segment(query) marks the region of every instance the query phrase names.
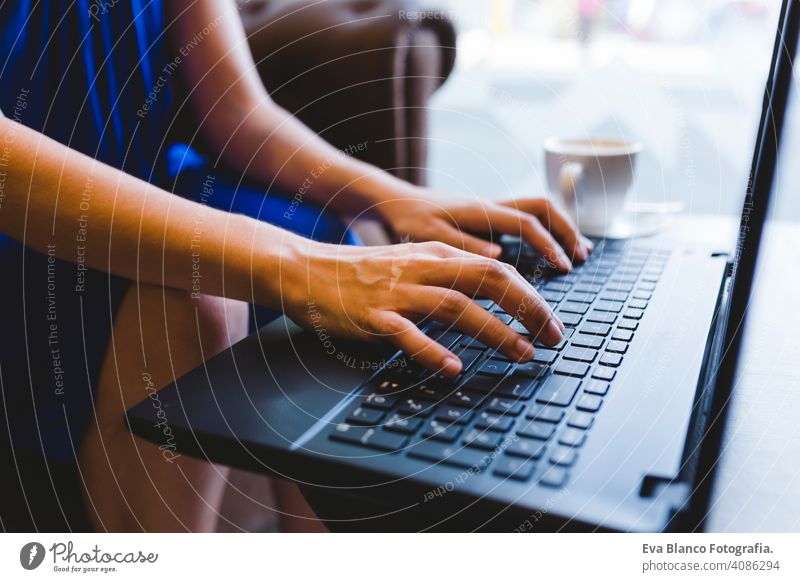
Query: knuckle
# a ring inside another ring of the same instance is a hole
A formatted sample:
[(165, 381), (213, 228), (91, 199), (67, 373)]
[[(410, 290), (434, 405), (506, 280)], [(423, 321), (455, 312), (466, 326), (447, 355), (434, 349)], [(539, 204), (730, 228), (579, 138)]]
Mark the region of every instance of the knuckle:
[(496, 259), (487, 259), (485, 268), (487, 276), (496, 281), (502, 280), (507, 277), (507, 273), (506, 269), (500, 261)]
[(402, 334), (406, 328), (401, 318), (397, 316), (389, 316), (387, 317), (383, 317), (378, 327), (380, 328), (380, 332), (390, 336), (397, 336)]
[(465, 299), (466, 298), (459, 293), (454, 291), (449, 291), (443, 295), (440, 301), (440, 306), (443, 311), (453, 316), (460, 316), (462, 312), (467, 308)]

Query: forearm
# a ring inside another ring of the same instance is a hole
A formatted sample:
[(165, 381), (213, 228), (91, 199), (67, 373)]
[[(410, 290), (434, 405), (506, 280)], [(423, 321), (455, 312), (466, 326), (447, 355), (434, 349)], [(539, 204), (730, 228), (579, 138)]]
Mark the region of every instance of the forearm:
[(72, 150), (38, 133), (6, 119), (0, 119), (0, 141), (4, 146), (5, 178), (0, 216), (0, 231), (41, 252), (48, 252), (58, 258), (145, 282), (201, 293), (259, 302), (274, 306), (279, 303), (279, 290), (257, 286), (257, 298), (253, 297), (253, 275), (274, 269), (277, 274), (281, 253), (291, 253), (291, 245), (281, 245), (281, 239), (296, 245), (296, 237), (279, 229), (246, 217), (222, 212), (178, 197)]
[(262, 183), (274, 185), (277, 190), (295, 196), (300, 203), (311, 202), (320, 205), (328, 205), (338, 212), (353, 215), (369, 210), (391, 199), (410, 195), (414, 187), (382, 170), (359, 160), (352, 155), (357, 150), (370, 147), (369, 142), (352, 143), (350, 151), (342, 151), (327, 143), (294, 117), (271, 102), (263, 101), (247, 114), (248, 119), (218, 130), (218, 140), (226, 139), (225, 158), (227, 163)]
[[(297, 197), (299, 201), (331, 206), (341, 213), (356, 214), (390, 199), (410, 195), (414, 187), (333, 147), (272, 101), (264, 88), (253, 61), (235, 4), (229, 1), (196, 0), (192, 2), (172, 2), (168, 4), (173, 21), (171, 28), (176, 44), (181, 45), (210, 22), (215, 22), (214, 32), (208, 36), (181, 61), (181, 71), (186, 86), (191, 88), (191, 107), (199, 122), (199, 132), (228, 165), (260, 182)], [(368, 142), (350, 144), (355, 149), (370, 147)]]

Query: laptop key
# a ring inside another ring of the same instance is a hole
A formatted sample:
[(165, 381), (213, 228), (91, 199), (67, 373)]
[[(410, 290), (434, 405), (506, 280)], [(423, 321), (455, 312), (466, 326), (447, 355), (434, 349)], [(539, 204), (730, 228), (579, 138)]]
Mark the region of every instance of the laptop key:
[(383, 417), (385, 413), (381, 410), (359, 407), (354, 409), (347, 418), (346, 422), (350, 424), (367, 425), (373, 426), (378, 424)]
[(571, 447), (559, 445), (552, 450), (550, 457), (550, 462), (555, 465), (566, 467), (573, 465), (577, 459), (577, 452)]
[(634, 319), (623, 318), (620, 322), (618, 326), (619, 329), (634, 331), (638, 328), (638, 321)]
[(606, 289), (609, 291), (613, 291), (626, 293), (630, 293), (634, 288), (634, 283), (618, 282), (611, 282), (607, 284)]
[(570, 301), (567, 301), (559, 305), (559, 313), (570, 313), (582, 315), (588, 311), (589, 307), (587, 304)]
[(381, 394), (376, 392), (368, 395), (363, 402), (363, 407), (374, 408), (380, 410), (389, 410), (397, 404), (398, 400), (396, 397)]
[(554, 369), (554, 373), (565, 376), (571, 376), (577, 378), (581, 378), (586, 376), (589, 370), (589, 365), (581, 362), (567, 361), (561, 361)]
[(486, 412), (482, 412), (475, 423), (475, 428), (489, 430), (499, 432), (506, 432), (510, 430), (514, 424), (515, 418), (511, 416), (505, 416)]
[(627, 342), (621, 341), (610, 341), (606, 348), (606, 351), (609, 352), (623, 354), (627, 352), (628, 346)]
[(537, 385), (537, 381), (527, 377), (514, 375), (501, 381), (494, 390), (494, 394), (519, 399), (526, 400), (530, 398), (533, 394)]
[(607, 353), (603, 354), (600, 360), (600, 364), (607, 366), (616, 367), (620, 365), (623, 359), (620, 354), (612, 353)]
[(576, 404), (576, 409), (587, 412), (597, 412), (600, 408), (603, 402), (602, 397), (591, 394), (582, 394)]
[(565, 407), (571, 403), (581, 384), (580, 380), (567, 377), (554, 375), (548, 378), (542, 386), (537, 395), (536, 401), (543, 404), (550, 404)]
[(347, 423), (339, 423), (329, 437), (332, 440), (353, 444), (363, 444), (362, 440), (366, 434), (368, 429), (363, 427), (359, 427), (353, 426)]
[(546, 423), (538, 421), (531, 421), (520, 428), (517, 433), (521, 437), (542, 440), (546, 440), (550, 438), (555, 431), (555, 426), (551, 423)]
[(469, 422), (473, 415), (473, 411), (454, 406), (449, 406), (445, 405), (437, 409), (435, 416), (436, 419), (450, 423), (463, 424)]
[(410, 418), (395, 412), (388, 418), (384, 426), (385, 430), (387, 430), (404, 434), (414, 434), (419, 428), (423, 421), (421, 418)]
[(460, 345), (461, 347), (474, 349), (477, 350), (480, 355), (481, 351), (487, 349), (487, 346), (475, 338), (468, 336), (463, 336)]
[(442, 334), (435, 339), (438, 343), (448, 348), (458, 342), (461, 338), (462, 334), (457, 332), (448, 331)]
[(465, 408), (473, 408), (479, 404), (485, 399), (485, 395), (460, 390), (455, 392), (448, 401), (449, 404)]
[(629, 330), (623, 329), (616, 329), (612, 335), (611, 340), (617, 341), (630, 342), (633, 338), (633, 332)]
[(545, 284), (544, 289), (550, 291), (562, 292), (564, 293), (568, 291), (572, 285), (572, 283), (565, 281), (553, 280)]
[(548, 366), (530, 361), (522, 364), (518, 364), (514, 370), (514, 375), (522, 375), (531, 378), (539, 378), (544, 376)]
[(594, 415), (584, 411), (577, 411), (572, 413), (572, 414), (567, 421), (567, 425), (571, 427), (585, 430), (590, 428), (594, 421)]
[(592, 378), (609, 381), (613, 380), (616, 374), (616, 369), (604, 366), (597, 366), (594, 370), (592, 374)]
[(419, 399), (409, 398), (403, 401), (399, 409), (399, 412), (409, 415), (424, 416), (428, 416), (432, 410), (430, 403)]
[(528, 459), (538, 459), (542, 457), (547, 447), (547, 443), (537, 439), (535, 440), (521, 437), (510, 443), (506, 449), (506, 454), (517, 457)]
[(495, 316), (500, 322), (508, 325), (509, 324), (513, 321), (513, 317), (510, 315), (506, 313), (495, 313)]
[(642, 318), (645, 312), (641, 309), (636, 309), (628, 308), (623, 314), (623, 318), (638, 320)]
[(591, 322), (587, 322), (581, 327), (579, 331), (583, 334), (603, 336), (607, 336), (611, 330), (611, 326), (607, 324)]
[(514, 416), (519, 416), (525, 407), (524, 403), (514, 400), (505, 398), (493, 397), (487, 404), (485, 409), (489, 412)]
[(531, 478), (535, 470), (535, 464), (527, 460), (504, 457), (495, 463), (494, 474), (499, 477), (502, 477), (520, 481), (526, 481)]
[(425, 427), (421, 435), (425, 438), (429, 438), (440, 441), (448, 442), (452, 443), (458, 438), (461, 432), (461, 427), (454, 425), (450, 425), (434, 420), (432, 420), (425, 423)]
[(544, 289), (540, 293), (543, 299), (552, 305), (557, 303), (563, 300), (566, 294), (563, 292), (556, 291)]
[(558, 352), (552, 350), (544, 349), (537, 349), (531, 361), (535, 363), (544, 364), (550, 364), (555, 361), (558, 355)]
[(586, 436), (585, 431), (574, 428), (568, 428), (561, 433), (558, 442), (564, 446), (579, 447), (585, 442)]
[(389, 394), (400, 391), (403, 388), (399, 382), (394, 381), (386, 379), (388, 380), (382, 380), (378, 385), (376, 389), (379, 393), (385, 394)]
[(551, 406), (547, 406), (539, 404), (534, 404), (528, 411), (526, 415), (527, 419), (538, 420), (556, 424), (560, 422), (565, 415), (564, 410)]
[(596, 297), (596, 293), (591, 293), (579, 291), (574, 291), (569, 294), (569, 298), (568, 301), (571, 302), (590, 304), (594, 301)]
[(461, 468), (468, 468), (475, 467), (482, 469), (486, 467), (491, 462), (491, 458), (484, 453), (458, 447), (428, 441), (419, 443), (413, 446), (409, 453), (409, 457), (425, 460), (439, 462), (449, 465)]
[(593, 282), (591, 278), (586, 282), (580, 282), (574, 286), (574, 291), (579, 292), (595, 294), (601, 291), (602, 287), (602, 284)]
[(591, 348), (595, 350), (600, 349), (605, 341), (603, 337), (589, 334), (579, 333), (573, 339), (571, 343), (572, 346), (584, 348)]
[(467, 348), (457, 354), (461, 360), (463, 365), (463, 370), (465, 371), (477, 361), (482, 355), (482, 351), (477, 349)]
[(605, 396), (610, 388), (610, 384), (608, 382), (596, 379), (590, 379), (584, 386), (584, 391), (588, 393), (593, 394), (600, 396)]
[(628, 297), (627, 293), (612, 291), (604, 291), (600, 296), (601, 300), (604, 300), (618, 302), (622, 302), (626, 301)]
[(616, 322), (617, 317), (616, 313), (593, 310), (587, 316), (587, 322), (601, 323), (610, 325)]
[(597, 352), (592, 349), (581, 347), (570, 347), (564, 352), (563, 357), (566, 360), (591, 363), (597, 358)]
[(407, 437), (401, 434), (393, 433), (380, 430), (371, 429), (362, 441), (362, 444), (367, 447), (383, 451), (394, 452), (404, 448), (408, 441)]
[(474, 429), (470, 429), (464, 436), (463, 442), (467, 447), (478, 448), (486, 450), (493, 450), (498, 447), (505, 437), (502, 433), (493, 432)]
[(593, 305), (594, 309), (600, 311), (618, 313), (622, 310), (624, 304), (620, 302), (614, 301), (600, 300)]
[(636, 299), (650, 300), (652, 297), (652, 292), (643, 290), (642, 289), (638, 289), (633, 292), (632, 297)]
[(577, 326), (581, 322), (582, 316), (578, 314), (557, 310), (556, 314), (565, 326)]
[(564, 468), (556, 466), (551, 466), (544, 472), (539, 481), (540, 484), (545, 486), (557, 488), (562, 487), (568, 482), (568, 473)]
[(642, 299), (631, 299), (628, 304), (628, 307), (633, 308), (640, 309), (644, 309), (648, 306), (648, 302)]
[(520, 334), (529, 336), (531, 333), (525, 325), (521, 322), (515, 319), (509, 326), (511, 329)]
[(477, 369), (478, 373), (483, 375), (499, 377), (499, 376), (503, 376), (509, 371), (511, 367), (509, 363), (495, 360), (487, 360), (480, 365)]

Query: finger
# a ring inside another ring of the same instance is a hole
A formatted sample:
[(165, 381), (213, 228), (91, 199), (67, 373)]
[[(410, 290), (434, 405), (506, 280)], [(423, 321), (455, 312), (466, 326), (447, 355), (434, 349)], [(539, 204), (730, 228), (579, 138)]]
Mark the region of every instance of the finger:
[(459, 230), (442, 219), (440, 227), (437, 230), (437, 239), (450, 245), (468, 252), (491, 258), (498, 258), (502, 253), (502, 247), (499, 245)]
[(460, 359), (446, 348), (426, 335), (413, 323), (404, 317), (394, 312), (383, 312), (374, 323), (377, 332), (385, 336), (385, 339), (426, 368), (447, 377), (458, 375), (463, 367)]
[(506, 313), (523, 323), (532, 335), (551, 345), (560, 342), (563, 337), (563, 326), (550, 307), (528, 282), (512, 267), (495, 260), (465, 255), (432, 261), (422, 266), (419, 273), (422, 284), (457, 290), (471, 297), (485, 297), (491, 299), (500, 305)]
[(589, 248), (583, 243), (586, 239), (581, 236), (577, 228), (568, 216), (554, 204), (546, 199), (529, 198), (505, 202), (501, 204), (533, 215), (538, 218), (545, 228), (552, 232), (563, 248), (583, 262), (588, 258)]
[(432, 317), (437, 320), (446, 323), (517, 361), (526, 361), (533, 357), (535, 351), (531, 342), (502, 322), (461, 292), (439, 288), (426, 287), (415, 290), (412, 310), (425, 317)]
[(492, 205), (461, 210), (456, 217), (460, 227), (475, 231), (486, 231), (517, 236), (523, 239), (552, 263), (563, 271), (569, 271), (571, 267), (571, 262), (562, 248), (542, 225), (536, 217), (520, 211), (500, 205)]

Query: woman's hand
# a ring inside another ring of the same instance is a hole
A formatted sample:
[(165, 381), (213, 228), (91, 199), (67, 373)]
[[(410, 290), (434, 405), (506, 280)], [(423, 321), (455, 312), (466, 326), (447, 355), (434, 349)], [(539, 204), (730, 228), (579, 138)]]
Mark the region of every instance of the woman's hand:
[(490, 258), (497, 258), (501, 252), (500, 246), (475, 234), (497, 239), (502, 234), (517, 236), (523, 239), (560, 270), (570, 271), (572, 263), (586, 260), (593, 247), (592, 243), (580, 234), (569, 218), (545, 198), (530, 198), (499, 202), (489, 200), (483, 201), (434, 193), (426, 189), (414, 187), (408, 190), (408, 195), (400, 195), (376, 205), (375, 210), (392, 230), (399, 240), (409, 240), (417, 242), (438, 240), (458, 248)]
[(381, 247), (350, 247), (322, 244), (291, 236), (282, 255), (279, 278), (271, 273), (267, 293), (274, 293), (275, 280), (279, 279), (282, 308), (296, 322), (308, 328), (323, 329), (329, 334), (371, 341), (389, 341), (428, 369), (450, 376), (460, 373), (462, 365), (457, 356), (422, 333), (414, 323), (424, 318), (437, 320), (452, 326), (517, 361), (526, 361), (534, 355), (532, 340), (517, 333), (474, 302), (472, 297), (482, 297), (494, 300), (507, 312), (523, 323), (533, 337), (551, 345), (561, 341), (564, 328), (549, 306), (515, 269), (494, 259), (478, 256), (438, 242), (412, 243)]

